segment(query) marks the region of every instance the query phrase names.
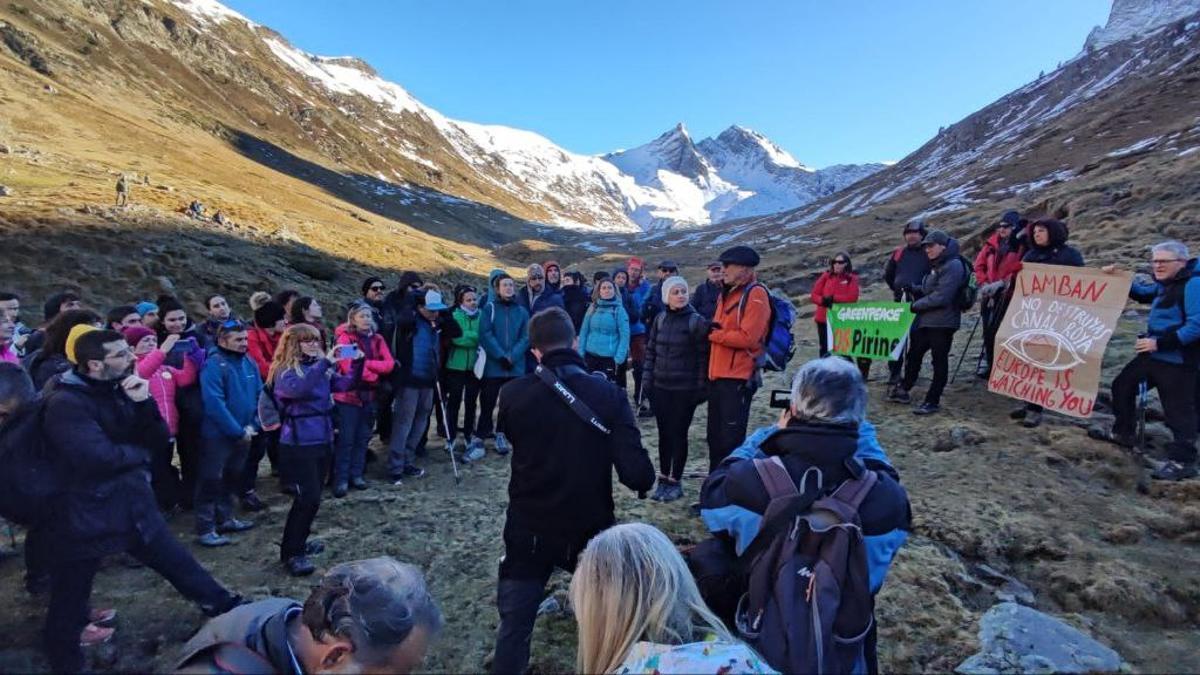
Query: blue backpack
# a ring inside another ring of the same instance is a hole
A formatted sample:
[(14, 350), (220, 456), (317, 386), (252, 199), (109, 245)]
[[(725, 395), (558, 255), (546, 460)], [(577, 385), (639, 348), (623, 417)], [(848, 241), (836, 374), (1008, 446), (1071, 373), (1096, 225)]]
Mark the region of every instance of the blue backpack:
[(744, 312), (746, 303), (750, 294), (754, 287), (760, 287), (767, 293), (771, 310), (771, 314), (767, 332), (763, 344), (763, 352), (757, 359), (758, 368), (770, 371), (783, 372), (795, 353), (795, 339), (792, 331), (795, 315), (794, 308), (789, 299), (771, 293), (762, 283), (755, 283), (746, 290), (739, 303), (739, 321)]

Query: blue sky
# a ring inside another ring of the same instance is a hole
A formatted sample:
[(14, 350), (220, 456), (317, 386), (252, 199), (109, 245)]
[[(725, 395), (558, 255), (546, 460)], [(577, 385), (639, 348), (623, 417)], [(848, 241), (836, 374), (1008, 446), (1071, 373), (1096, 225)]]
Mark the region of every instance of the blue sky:
[(1077, 54), (1090, 28), (1106, 21), (1110, 0), (723, 0), (344, 0), (222, 0), (251, 19), (276, 29), (299, 48), (322, 55), (358, 55), (428, 105), (454, 118), (532, 129), (574, 152), (595, 154), (646, 143), (682, 120), (697, 141), (736, 123), (762, 132), (803, 162), (812, 166), (879, 160), (898, 160), (947, 126)]

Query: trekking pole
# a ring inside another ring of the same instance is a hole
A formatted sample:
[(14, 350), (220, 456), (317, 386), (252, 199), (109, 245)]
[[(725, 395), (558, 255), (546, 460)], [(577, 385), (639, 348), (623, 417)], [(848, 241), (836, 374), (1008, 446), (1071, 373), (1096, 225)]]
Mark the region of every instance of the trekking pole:
[(957, 365), (950, 380), (950, 383), (954, 383), (957, 375), (973, 340), (973, 338), (980, 324), (980, 318), (977, 314), (974, 325), (970, 334), (969, 333), (968, 341), (960, 355)]
[(443, 397), (439, 378), (435, 378), (435, 394), (438, 400), (438, 404), (442, 414), (442, 419), (443, 429), (446, 434), (446, 448), (451, 460), (456, 486), (461, 483), (461, 476), (458, 469), (456, 458), (454, 454), (453, 445), (454, 440), (451, 436), (448, 421), (448, 416)]
[(1145, 457), (1147, 452), (1145, 439), (1147, 410), (1149, 401), (1148, 393), (1149, 389), (1147, 381), (1143, 379), (1139, 382), (1138, 391), (1135, 440), (1135, 460), (1137, 464), (1137, 477), (1135, 485), (1136, 490), (1142, 494), (1148, 494), (1150, 485), (1147, 474)]

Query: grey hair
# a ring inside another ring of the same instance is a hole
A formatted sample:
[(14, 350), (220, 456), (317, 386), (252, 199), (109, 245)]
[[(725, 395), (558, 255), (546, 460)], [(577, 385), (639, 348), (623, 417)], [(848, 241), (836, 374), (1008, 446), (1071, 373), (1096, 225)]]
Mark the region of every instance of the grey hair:
[(401, 563), (388, 556), (339, 564), (329, 570), (304, 604), (302, 619), (316, 640), (327, 634), (349, 640), (354, 646), (357, 659), (366, 664), (381, 664), (386, 662), (390, 653), (407, 639), (415, 627), (422, 626), (432, 635), (440, 631), (443, 624), (442, 614), (427, 588), (422, 573), (414, 566)]
[(791, 410), (794, 418), (805, 421), (835, 424), (860, 424), (865, 416), (867, 401), (867, 390), (857, 366), (846, 360), (834, 356), (807, 361), (797, 372), (791, 387)]
[(347, 314), (347, 323), (352, 325), (355, 316), (362, 313), (367, 313), (370, 319), (371, 331), (379, 330), (374, 319), (374, 312), (371, 306), (364, 302), (355, 302), (351, 304)]
[(1190, 258), (1188, 246), (1176, 240), (1168, 240), (1152, 246), (1152, 253), (1163, 251), (1169, 252), (1181, 259), (1186, 260)]

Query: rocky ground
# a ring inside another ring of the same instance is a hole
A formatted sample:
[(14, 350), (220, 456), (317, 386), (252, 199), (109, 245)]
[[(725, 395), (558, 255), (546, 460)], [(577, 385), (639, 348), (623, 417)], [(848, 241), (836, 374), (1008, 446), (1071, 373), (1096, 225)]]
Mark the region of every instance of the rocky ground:
[[(1136, 464), (1117, 448), (1091, 441), (1075, 420), (1052, 416), (1040, 430), (1023, 430), (1006, 417), (1012, 402), (990, 394), (966, 370), (946, 394), (944, 413), (931, 419), (914, 417), (906, 407), (883, 402), (882, 365), (875, 365), (870, 415), (911, 496), (915, 521), (914, 537), (899, 555), (878, 602), (881, 659), (887, 671), (949, 671), (978, 650), (977, 623), (989, 606), (1010, 599), (1060, 617), (1115, 649), (1136, 672), (1190, 672), (1200, 669), (1200, 572), (1195, 564), (1200, 540), (1200, 481), (1153, 485), (1147, 495), (1136, 492)], [(486, 665), (497, 624), (494, 591), (509, 462), (495, 455), (463, 470), (463, 481), (456, 487), (445, 452), (434, 442), (426, 464), (430, 476), (393, 489), (377, 479), (372, 489), (324, 503), (315, 528), (329, 549), (317, 559), (322, 568), (341, 560), (387, 554), (423, 567), (447, 617), (446, 631), (426, 662), (430, 671), (476, 672)], [(159, 670), (168, 667), (179, 645), (201, 624), (202, 617), (152, 573), (113, 563), (98, 577), (94, 601), (121, 610), (116, 648), (99, 655), (104, 669)], [(257, 518), (260, 526), (226, 549), (197, 551), (197, 556), (223, 581), (249, 596), (305, 596), (312, 580), (287, 578), (276, 561), (277, 545), (289, 501), (275, 491), (265, 472), (260, 481), (272, 508)], [(0, 672), (34, 671), (45, 668), (35, 644), (45, 602), (23, 592), (19, 557), (0, 561), (0, 593), (13, 600), (0, 621), (6, 644), (0, 650)], [(687, 509), (705, 467), (702, 412), (693, 428), (693, 450), (685, 499), (668, 505), (638, 500), (623, 489), (617, 496), (618, 519), (653, 522), (681, 545), (697, 542), (705, 533)], [(532, 661), (536, 672), (560, 672), (574, 668), (574, 622), (567, 613), (551, 612), (538, 620)], [(1136, 325), (1131, 316), (1110, 348), (1107, 373), (1120, 365)], [(816, 350), (810, 323), (803, 322), (800, 360)], [(772, 416), (760, 394), (754, 408), (752, 426), (770, 423)], [(548, 592), (564, 602), (568, 577), (554, 578)], [(182, 538), (189, 536), (190, 519), (178, 516), (171, 525)], [(652, 420), (641, 424), (652, 457), (656, 441)], [(1160, 442), (1166, 430), (1153, 423), (1151, 432)]]

